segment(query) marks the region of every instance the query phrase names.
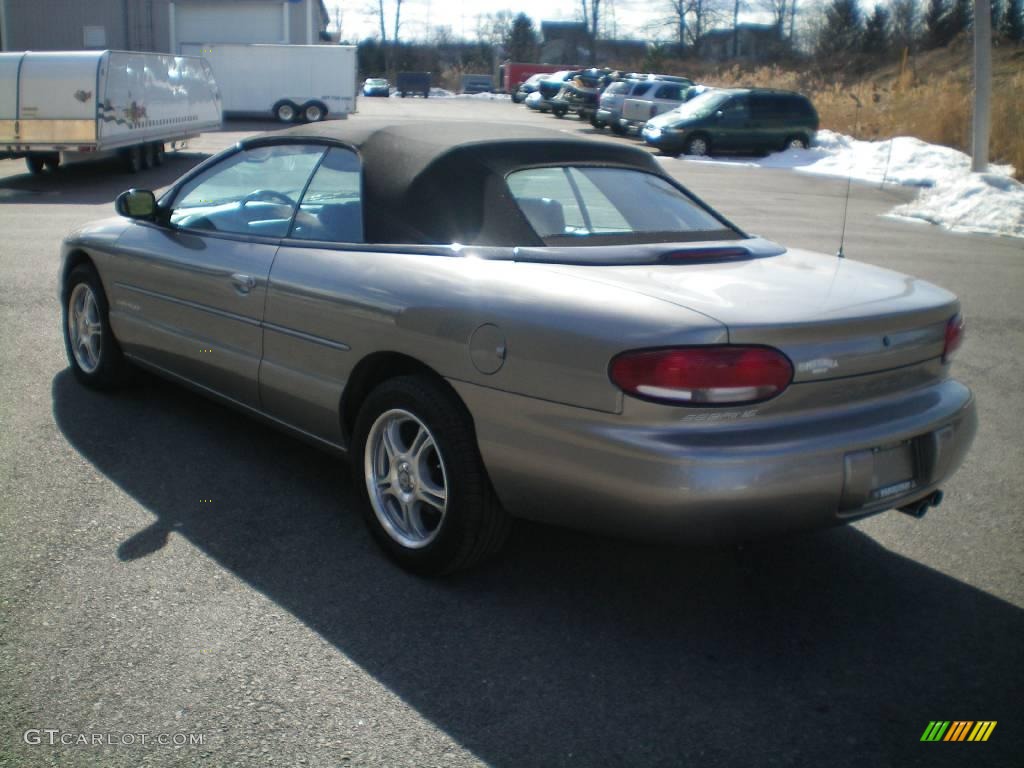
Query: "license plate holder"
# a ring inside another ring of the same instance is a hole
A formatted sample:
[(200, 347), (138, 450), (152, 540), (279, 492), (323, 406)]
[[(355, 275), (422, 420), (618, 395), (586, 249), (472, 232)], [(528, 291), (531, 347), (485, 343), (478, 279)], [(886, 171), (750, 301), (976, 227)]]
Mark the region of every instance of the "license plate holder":
[(919, 473), (917, 451), (913, 441), (909, 440), (897, 444), (872, 449), (872, 472), (870, 497), (875, 500), (880, 500), (901, 495), (914, 489), (918, 483)]

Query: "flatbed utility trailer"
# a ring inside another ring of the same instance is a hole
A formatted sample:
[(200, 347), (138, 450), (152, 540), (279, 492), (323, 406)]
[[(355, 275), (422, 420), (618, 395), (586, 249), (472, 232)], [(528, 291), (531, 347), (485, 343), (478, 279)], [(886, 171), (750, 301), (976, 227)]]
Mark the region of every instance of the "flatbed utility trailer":
[(200, 58), (151, 53), (108, 51), (0, 53), (0, 158), (24, 157), (31, 172), (56, 169), (61, 163), (118, 155), (131, 172), (162, 162), (164, 151), (206, 131), (219, 129), (222, 122), (221, 98), (209, 65)]

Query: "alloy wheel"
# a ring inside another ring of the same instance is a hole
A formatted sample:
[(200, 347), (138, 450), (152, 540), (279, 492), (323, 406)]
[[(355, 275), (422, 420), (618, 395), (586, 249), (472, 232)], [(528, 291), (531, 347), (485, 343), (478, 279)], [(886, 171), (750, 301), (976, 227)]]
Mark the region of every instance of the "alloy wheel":
[(381, 414), (372, 425), (366, 443), (364, 458), (364, 474), (370, 502), (376, 517), (389, 536), (402, 546), (412, 549), (424, 548), (440, 534), (448, 508), (448, 489), (446, 468), (435, 438), (428, 428), (417, 416), (403, 409), (392, 409)]
[(74, 288), (69, 299), (67, 321), (72, 353), (76, 362), (83, 372), (90, 374), (97, 370), (101, 362), (102, 346), (102, 328), (99, 307), (91, 287), (85, 283), (78, 283)]

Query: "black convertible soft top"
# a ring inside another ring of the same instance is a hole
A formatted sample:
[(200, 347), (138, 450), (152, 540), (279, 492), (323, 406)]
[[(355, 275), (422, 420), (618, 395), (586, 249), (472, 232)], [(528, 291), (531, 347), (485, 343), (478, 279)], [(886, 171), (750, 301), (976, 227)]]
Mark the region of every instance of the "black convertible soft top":
[(371, 243), (454, 243), (501, 246), (540, 246), (544, 244), (510, 194), (504, 178), (512, 170), (548, 165), (585, 165), (630, 168), (655, 174), (673, 183), (650, 153), (630, 146), (574, 138), (556, 131), (513, 125), (480, 124), (473, 122), (412, 122), (397, 124), (358, 120), (320, 122), (262, 134), (243, 141), (243, 146), (290, 141), (325, 141), (351, 147), (360, 155), (363, 165), (363, 208), (366, 240)]

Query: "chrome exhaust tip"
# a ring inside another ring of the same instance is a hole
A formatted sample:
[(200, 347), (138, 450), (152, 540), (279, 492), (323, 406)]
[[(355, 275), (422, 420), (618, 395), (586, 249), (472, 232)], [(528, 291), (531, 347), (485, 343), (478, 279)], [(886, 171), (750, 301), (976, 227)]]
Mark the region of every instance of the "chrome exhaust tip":
[(938, 507), (943, 501), (944, 495), (941, 490), (936, 490), (930, 495), (911, 504), (900, 507), (897, 510), (918, 519), (923, 518), (930, 507)]

